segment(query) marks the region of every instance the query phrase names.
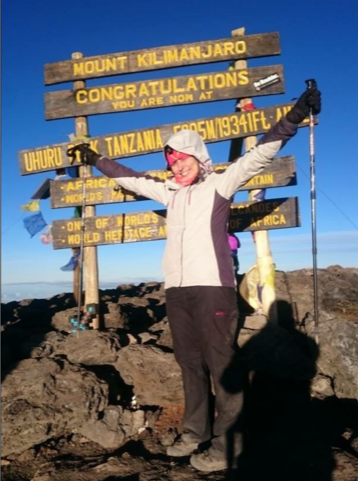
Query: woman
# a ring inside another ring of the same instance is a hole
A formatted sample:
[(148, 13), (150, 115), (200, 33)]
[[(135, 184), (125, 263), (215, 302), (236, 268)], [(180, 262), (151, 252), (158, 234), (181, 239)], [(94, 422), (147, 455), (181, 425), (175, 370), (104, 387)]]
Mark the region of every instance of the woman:
[[(303, 93), (291, 111), (266, 133), (255, 147), (234, 162), (222, 173), (213, 172), (212, 162), (204, 142), (196, 132), (188, 130), (179, 131), (168, 140), (164, 149), (167, 166), (174, 176), (165, 181), (146, 176), (98, 154), (84, 145), (81, 150), (88, 162), (126, 189), (161, 203), (167, 207), (167, 224), (168, 232), (163, 264), (165, 281), (167, 314), (173, 336), (174, 354), (182, 370), (185, 396), (185, 410), (182, 435), (166, 452), (172, 456), (187, 456), (191, 454), (190, 462), (197, 469), (208, 472), (228, 468), (228, 451), (235, 457), (242, 451), (242, 418), (243, 396), (243, 381), (239, 368), (232, 380), (227, 374), (235, 356), (238, 325), (238, 315), (233, 264), (227, 237), (227, 225), (232, 197), (238, 189), (267, 166), (285, 143), (296, 134), (298, 124), (308, 116), (310, 109), (316, 114), (320, 112), (320, 91), (311, 88)], [(212, 426), (209, 405), (211, 378), (215, 389), (215, 418)], [(205, 452), (195, 452), (199, 444), (211, 439), (211, 447)]]

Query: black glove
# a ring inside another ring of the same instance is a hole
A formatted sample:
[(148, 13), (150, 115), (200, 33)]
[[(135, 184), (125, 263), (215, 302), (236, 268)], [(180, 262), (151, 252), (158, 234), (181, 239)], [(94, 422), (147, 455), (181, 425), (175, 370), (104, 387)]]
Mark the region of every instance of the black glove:
[(312, 107), (312, 114), (317, 115), (321, 110), (321, 95), (320, 91), (315, 88), (312, 88), (307, 90), (301, 95), (296, 103), (292, 109), (287, 113), (286, 117), (289, 122), (296, 124), (300, 123), (309, 116), (310, 110)]
[(81, 162), (85, 164), (85, 163), (89, 165), (95, 166), (97, 161), (101, 156), (101, 155), (97, 153), (89, 147), (89, 144), (79, 144), (67, 150), (67, 154), (68, 156), (73, 158), (74, 160), (77, 151), (81, 153), (80, 154)]

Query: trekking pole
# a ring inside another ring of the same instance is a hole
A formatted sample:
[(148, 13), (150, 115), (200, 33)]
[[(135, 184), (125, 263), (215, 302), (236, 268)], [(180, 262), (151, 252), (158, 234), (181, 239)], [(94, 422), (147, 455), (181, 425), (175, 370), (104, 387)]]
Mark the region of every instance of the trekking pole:
[[(319, 344), (319, 338), (318, 333), (319, 325), (318, 302), (318, 287), (317, 264), (317, 244), (316, 221), (316, 190), (315, 167), (315, 154), (314, 131), (314, 119), (312, 109), (310, 107), (309, 118), (309, 141), (310, 163), (310, 187), (311, 209), (311, 221), (312, 243), (313, 271), (313, 282), (314, 304), (314, 317), (315, 333), (314, 333), (316, 344)], [(309, 79), (305, 81), (307, 85), (307, 89), (318, 88), (315, 79)]]
[[(67, 155), (72, 158), (72, 162), (74, 161), (77, 151), (80, 151), (81, 155), (81, 160), (83, 164), (84, 172), (83, 171), (82, 196), (81, 216), (80, 235), (80, 252), (78, 264), (79, 266), (79, 277), (78, 296), (77, 319), (77, 324), (82, 331), (85, 327), (81, 325), (82, 301), (83, 279), (84, 242), (85, 222), (86, 195), (86, 188), (87, 166), (87, 158), (86, 154), (82, 152), (78, 146), (75, 146), (67, 150)], [(80, 144), (82, 145), (89, 146), (89, 144)]]

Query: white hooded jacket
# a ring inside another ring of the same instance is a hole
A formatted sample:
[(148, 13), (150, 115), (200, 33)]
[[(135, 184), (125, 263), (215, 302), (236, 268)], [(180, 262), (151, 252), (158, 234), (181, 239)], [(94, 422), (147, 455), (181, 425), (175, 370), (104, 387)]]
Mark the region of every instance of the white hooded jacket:
[(96, 162), (96, 167), (107, 176), (113, 178), (120, 186), (137, 194), (159, 202), (167, 207), (167, 242), (164, 255), (163, 266), (165, 281), (165, 288), (193, 286), (216, 286), (235, 287), (235, 280), (231, 255), (227, 237), (228, 220), (232, 198), (238, 189), (267, 166), (286, 141), (296, 133), (297, 126), (283, 118), (263, 136), (259, 144), (234, 162), (224, 172), (213, 172), (212, 163), (206, 147), (198, 133), (188, 130), (180, 131), (171, 137), (166, 144), (176, 150), (193, 156), (199, 161), (201, 169), (198, 179), (189, 186), (181, 186), (171, 179), (165, 181), (147, 176), (119, 164), (113, 160), (102, 157)]

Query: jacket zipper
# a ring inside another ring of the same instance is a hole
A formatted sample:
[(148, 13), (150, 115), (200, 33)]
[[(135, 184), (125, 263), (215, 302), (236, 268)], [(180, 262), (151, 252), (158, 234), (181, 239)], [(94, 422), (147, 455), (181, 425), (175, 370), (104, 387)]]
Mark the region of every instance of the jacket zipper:
[(181, 273), (180, 278), (179, 287), (181, 287), (183, 279), (183, 240), (185, 229), (186, 210), (187, 206), (187, 200), (189, 193), (190, 195), (191, 186), (189, 186), (189, 188), (186, 193), (185, 196), (184, 202), (183, 221), (184, 228), (183, 229), (181, 237), (181, 257), (180, 261)]

